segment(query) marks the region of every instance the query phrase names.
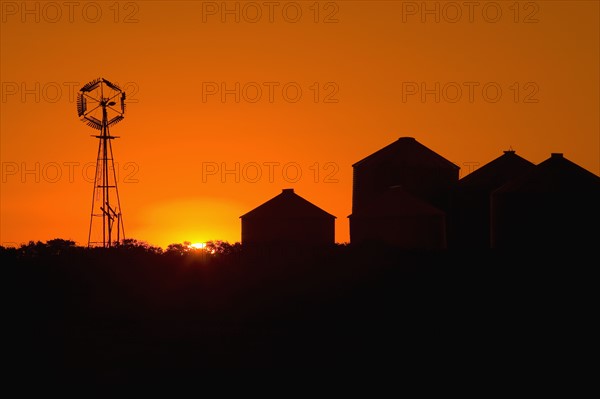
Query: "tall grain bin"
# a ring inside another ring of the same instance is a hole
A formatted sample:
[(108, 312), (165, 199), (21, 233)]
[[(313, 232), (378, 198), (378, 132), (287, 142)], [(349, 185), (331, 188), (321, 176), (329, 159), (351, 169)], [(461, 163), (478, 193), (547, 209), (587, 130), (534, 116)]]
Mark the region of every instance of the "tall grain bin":
[(585, 249), (597, 247), (600, 239), (600, 177), (590, 172), (567, 159), (561, 153), (553, 153), (551, 157), (521, 176), (505, 184), (492, 193), (491, 202), (492, 220), (491, 240), (493, 248), (542, 249), (578, 248)]
[(427, 202), (440, 209), (446, 211), (449, 206), (450, 191), (458, 181), (459, 167), (428, 148), (411, 137), (401, 137), (396, 141), (353, 164), (353, 185), (352, 212), (354, 213), (393, 186), (402, 186), (404, 190), (416, 197)]
[(456, 188), (452, 195), (452, 202), (451, 206), (449, 246), (455, 248), (490, 248), (490, 207), (491, 193), (504, 184), (525, 173), (536, 165), (518, 155), (512, 150), (508, 150), (502, 155), (459, 180)]

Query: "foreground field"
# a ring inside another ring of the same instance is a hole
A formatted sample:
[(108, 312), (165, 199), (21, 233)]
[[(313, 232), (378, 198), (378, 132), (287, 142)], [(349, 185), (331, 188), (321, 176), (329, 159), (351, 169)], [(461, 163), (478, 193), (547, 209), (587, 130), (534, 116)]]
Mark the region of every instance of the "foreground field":
[(238, 251), (212, 254), (201, 252), (158, 254), (143, 248), (100, 250), (73, 248), (61, 251), (21, 252), (3, 249), (2, 260), (9, 299), (6, 329), (14, 336), (10, 342), (12, 371), (19, 375), (85, 379), (95, 381), (123, 381), (138, 377), (193, 375), (203, 369), (307, 367), (358, 370), (401, 368), (474, 366), (478, 368), (497, 367), (508, 362), (517, 369), (550, 365), (569, 355), (565, 333), (582, 327), (580, 303), (584, 303), (586, 292), (575, 289), (581, 274), (592, 254), (574, 256), (563, 251), (549, 254), (481, 252), (476, 253), (440, 252), (402, 252), (391, 248), (338, 246), (317, 251), (273, 252)]

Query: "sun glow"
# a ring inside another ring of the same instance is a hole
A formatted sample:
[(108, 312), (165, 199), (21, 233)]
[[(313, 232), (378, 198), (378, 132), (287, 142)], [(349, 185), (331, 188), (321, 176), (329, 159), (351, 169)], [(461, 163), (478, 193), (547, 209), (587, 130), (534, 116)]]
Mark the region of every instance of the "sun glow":
[(201, 253), (215, 254), (216, 251), (214, 247), (209, 246), (206, 242), (202, 242), (194, 243), (184, 242), (187, 246), (192, 252)]

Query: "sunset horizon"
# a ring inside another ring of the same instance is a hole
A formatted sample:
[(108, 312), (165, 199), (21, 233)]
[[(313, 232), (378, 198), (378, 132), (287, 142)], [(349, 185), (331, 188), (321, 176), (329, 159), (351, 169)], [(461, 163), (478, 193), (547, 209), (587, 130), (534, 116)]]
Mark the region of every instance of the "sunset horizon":
[[(600, 174), (598, 14), (597, 2), (543, 2), (487, 3), (476, 6), (434, 2), (426, 8), (418, 2), (286, 2), (271, 7), (260, 3), (216, 2), (130, 2), (109, 4), (94, 2), (71, 6), (52, 3), (2, 1), (0, 154), (2, 161), (0, 245), (9, 246), (61, 237), (86, 245), (97, 143), (90, 128), (78, 120), (75, 103), (80, 89), (95, 78), (104, 78), (120, 86), (127, 95), (125, 119), (110, 129), (120, 139), (113, 140), (125, 236), (163, 247), (175, 242), (240, 241), (240, 216), (288, 187), (335, 215), (335, 242), (350, 242), (348, 219), (351, 208), (352, 164), (398, 139), (409, 135), (460, 167), (460, 178), (510, 149), (537, 165), (556, 151), (596, 175)], [(110, 52), (98, 60), (97, 49), (109, 43)]]

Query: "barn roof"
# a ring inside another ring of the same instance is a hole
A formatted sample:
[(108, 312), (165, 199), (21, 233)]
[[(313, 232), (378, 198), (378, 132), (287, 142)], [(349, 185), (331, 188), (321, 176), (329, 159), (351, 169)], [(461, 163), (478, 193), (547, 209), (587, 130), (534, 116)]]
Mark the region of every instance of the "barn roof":
[(283, 189), (281, 193), (266, 202), (243, 215), (239, 218), (250, 219), (275, 218), (337, 218), (303, 198), (295, 193), (293, 189)]
[(597, 192), (600, 188), (600, 177), (592, 173), (564, 157), (562, 153), (553, 153), (551, 157), (541, 163), (526, 173), (510, 181), (494, 191), (494, 194), (501, 193), (519, 193), (578, 192), (591, 190)]
[(446, 214), (443, 211), (424, 201), (414, 196), (398, 185), (390, 188), (374, 199), (359, 210), (354, 212), (348, 217), (379, 217), (410, 216), (415, 215), (422, 216), (428, 215), (435, 216), (442, 216)]
[(526, 172), (526, 171), (535, 166), (534, 164), (516, 154), (514, 150), (507, 150), (504, 154), (481, 167), (459, 180), (458, 184), (460, 188), (486, 188), (491, 189), (496, 188)]
[(399, 159), (408, 164), (419, 166), (446, 168), (458, 170), (459, 166), (456, 165), (425, 146), (412, 137), (401, 137), (396, 141), (357, 162), (351, 166), (358, 167), (391, 159)]

